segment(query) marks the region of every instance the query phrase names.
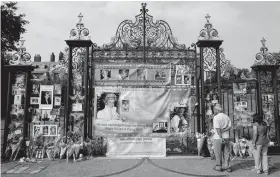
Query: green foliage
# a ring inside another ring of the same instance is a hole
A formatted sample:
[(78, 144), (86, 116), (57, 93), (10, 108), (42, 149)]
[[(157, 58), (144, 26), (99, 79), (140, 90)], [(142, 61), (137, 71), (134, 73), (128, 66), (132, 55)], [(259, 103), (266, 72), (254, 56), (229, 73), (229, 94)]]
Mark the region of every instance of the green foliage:
[(20, 39), (20, 35), (26, 32), (26, 30), (23, 26), (29, 23), (29, 22), (24, 19), (25, 15), (26, 14), (16, 14), (17, 9), (18, 11), (17, 2), (3, 2), (1, 6), (1, 57), (3, 62), (4, 60), (4, 55), (6, 52), (16, 50), (16, 45), (15, 45)]

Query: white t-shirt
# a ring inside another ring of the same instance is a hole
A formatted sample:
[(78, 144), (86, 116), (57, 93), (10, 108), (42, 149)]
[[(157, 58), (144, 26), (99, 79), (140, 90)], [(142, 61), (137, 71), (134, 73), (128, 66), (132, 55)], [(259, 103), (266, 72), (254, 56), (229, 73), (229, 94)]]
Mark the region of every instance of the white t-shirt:
[[(216, 130), (216, 128), (220, 128), (222, 130), (228, 127), (231, 127), (231, 121), (230, 119), (226, 114), (222, 113), (218, 113), (215, 117), (214, 115), (213, 122), (214, 134), (213, 139), (220, 139), (220, 138)], [(222, 138), (229, 138), (229, 131), (227, 131), (222, 133)]]

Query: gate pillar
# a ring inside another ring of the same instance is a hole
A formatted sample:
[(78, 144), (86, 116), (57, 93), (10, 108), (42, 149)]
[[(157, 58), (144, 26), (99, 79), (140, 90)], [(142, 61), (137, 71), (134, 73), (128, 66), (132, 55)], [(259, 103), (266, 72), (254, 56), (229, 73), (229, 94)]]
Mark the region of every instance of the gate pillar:
[[(280, 138), (279, 105), (278, 95), (277, 80), (277, 71), (280, 67), (280, 65), (276, 63), (278, 62), (277, 61), (272, 54), (268, 52), (268, 49), (265, 44), (266, 40), (264, 38), (260, 41), (262, 42), (262, 47), (260, 48), (260, 52), (256, 54), (256, 60), (254, 64), (251, 68), (256, 72), (257, 84), (257, 113), (262, 114), (264, 114), (272, 108), (272, 114), (274, 118), (274, 120), (268, 120), (268, 123), (273, 123), (273, 121), (275, 125), (272, 130), (275, 128), (275, 138), (279, 146), (280, 144)], [(271, 100), (271, 98), (267, 98), (267, 100), (262, 97), (266, 95), (273, 95), (273, 101), (269, 101)], [(264, 104), (265, 101), (267, 105), (268, 103), (268, 109)], [(265, 106), (265, 110), (264, 112), (264, 108)]]
[[(83, 122), (84, 126), (83, 134), (84, 140), (88, 135), (88, 122), (89, 116), (88, 118), (89, 100), (88, 96), (89, 78), (89, 48), (92, 44), (89, 34), (89, 30), (84, 27), (82, 20), (83, 16), (80, 12), (79, 16), (79, 21), (76, 25), (76, 29), (72, 29), (70, 32), (70, 39), (66, 41), (66, 45), (67, 44), (69, 48), (68, 61), (68, 69), (67, 92), (66, 104), (65, 115), (65, 135), (69, 130), (69, 123), (71, 111), (71, 105), (72, 101), (70, 98), (73, 94), (73, 70), (77, 72), (82, 69), (83, 75), (83, 84), (82, 88), (84, 89), (83, 99), (83, 115), (84, 119)], [(77, 93), (74, 95), (79, 95), (78, 98), (82, 96)], [(83, 60), (78, 60), (81, 59)]]
[(224, 40), (219, 40), (218, 33), (217, 29), (212, 28), (212, 24), (209, 21), (210, 17), (207, 13), (207, 16), (205, 17), (207, 21), (204, 27), (206, 27), (200, 31), (200, 34), (199, 39), (196, 44), (198, 48), (199, 46), (200, 52), (200, 56), (198, 59), (197, 65), (199, 63), (200, 65), (196, 67), (199, 69), (199, 75), (200, 77), (198, 78), (196, 87), (198, 87), (197, 91), (199, 91), (199, 93), (197, 93), (197, 98), (199, 106), (200, 104), (198, 111), (198, 123), (198, 132), (205, 133), (206, 129), (205, 128), (205, 103), (204, 82), (205, 82), (204, 75), (205, 71), (204, 70), (204, 49), (213, 48), (214, 48), (216, 53), (215, 57), (216, 67), (215, 66), (216, 71), (216, 75), (218, 95), (218, 100), (221, 105), (222, 94), (221, 96), (221, 77), (220, 60), (221, 62), (220, 55), (220, 47), (223, 41)]

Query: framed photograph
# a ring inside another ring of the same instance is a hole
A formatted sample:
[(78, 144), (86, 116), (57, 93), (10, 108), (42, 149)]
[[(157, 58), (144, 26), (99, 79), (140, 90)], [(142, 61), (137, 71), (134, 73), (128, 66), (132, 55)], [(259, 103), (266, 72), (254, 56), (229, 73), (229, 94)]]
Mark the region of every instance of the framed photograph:
[(269, 102), (273, 103), (274, 101), (274, 94), (266, 94), (262, 95), (262, 101), (265, 102)]
[(121, 109), (122, 112), (129, 112), (129, 100), (122, 100)]
[(14, 104), (20, 105), (22, 101), (22, 95), (18, 94), (14, 96)]
[(33, 137), (36, 136), (40, 135), (41, 133), (42, 135), (42, 126), (40, 125), (33, 125)]
[(39, 94), (40, 92), (40, 85), (39, 84), (35, 84), (32, 86), (32, 90), (33, 94)]
[(61, 97), (54, 97), (54, 105), (56, 106), (60, 106), (61, 104)]
[(184, 85), (191, 85), (191, 74), (188, 74), (183, 76), (184, 78)]
[(100, 80), (111, 80), (111, 70), (107, 69), (104, 69), (100, 70)]
[(42, 109), (52, 109), (53, 107), (53, 85), (41, 85), (40, 92), (40, 103), (39, 108)]
[(30, 103), (31, 105), (35, 105), (39, 104), (39, 97), (30, 97)]
[(39, 109), (32, 109), (32, 113), (31, 111), (32, 115), (32, 122), (35, 123), (41, 122), (41, 110)]
[(137, 80), (146, 80), (147, 78), (147, 70), (143, 68), (139, 68), (141, 69), (137, 69)]
[(54, 94), (60, 95), (61, 93), (61, 86), (62, 88), (61, 84), (55, 84), (54, 87)]
[(52, 109), (50, 114), (53, 115), (60, 115), (60, 109)]
[(190, 70), (189, 66), (185, 65), (176, 65), (176, 75), (182, 75), (189, 74)]
[(82, 111), (83, 110), (82, 107), (82, 103), (73, 103), (72, 106), (72, 111)]
[(42, 136), (49, 136), (49, 125), (41, 125), (42, 129)]
[(182, 76), (184, 75), (175, 75), (175, 85), (182, 85), (183, 84), (183, 80)]
[(41, 117), (42, 121), (49, 121), (51, 118), (51, 110), (41, 110)]
[(247, 92), (247, 83), (233, 83), (233, 93), (236, 94), (246, 94)]
[(118, 80), (129, 80), (129, 69), (119, 69)]
[(166, 72), (164, 71), (166, 70), (156, 70), (155, 73), (155, 80), (166, 80), (167, 76)]
[(57, 125), (49, 125), (49, 136), (57, 136)]
[(153, 125), (153, 133), (167, 133), (168, 129), (167, 124), (167, 122), (154, 122)]

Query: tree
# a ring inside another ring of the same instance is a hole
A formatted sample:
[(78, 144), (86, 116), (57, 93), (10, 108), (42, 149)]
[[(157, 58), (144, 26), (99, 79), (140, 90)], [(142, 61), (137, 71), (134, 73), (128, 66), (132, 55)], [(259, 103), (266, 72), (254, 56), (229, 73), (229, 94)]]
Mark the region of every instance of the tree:
[(5, 62), (4, 57), (6, 52), (16, 50), (16, 45), (15, 45), (20, 39), (20, 35), (26, 32), (26, 28), (25, 30), (24, 26), (29, 23), (29, 22), (24, 19), (25, 15), (26, 14), (16, 14), (17, 9), (18, 11), (17, 2), (4, 2), (1, 6), (1, 56), (2, 62)]

